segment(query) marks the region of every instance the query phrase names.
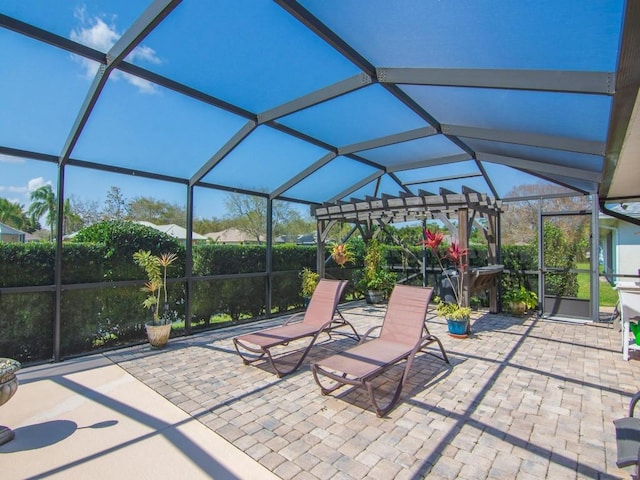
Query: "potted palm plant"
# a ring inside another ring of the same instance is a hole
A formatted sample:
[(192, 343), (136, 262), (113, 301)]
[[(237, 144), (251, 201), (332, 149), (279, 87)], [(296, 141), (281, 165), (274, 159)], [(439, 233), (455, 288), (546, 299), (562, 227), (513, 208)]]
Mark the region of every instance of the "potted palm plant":
[[(459, 243), (453, 242), (448, 248), (445, 255), (441, 257), (438, 249), (443, 239), (443, 234), (437, 231), (431, 232), (428, 228), (425, 232), (426, 239), (423, 242), (433, 253), (438, 262), (442, 272), (451, 287), (452, 293), (452, 299), (448, 300), (437, 297), (435, 299), (437, 314), (445, 318), (447, 322), (448, 330), (450, 335), (457, 338), (466, 338), (470, 332), (470, 321), (471, 309), (467, 306), (463, 306), (462, 301), (462, 288), (463, 272), (465, 266), (464, 260), (468, 250), (459, 248)], [(454, 272), (450, 272), (444, 268), (443, 262), (443, 258), (448, 260), (451, 264)]]
[(142, 304), (144, 308), (151, 311), (152, 320), (145, 323), (146, 330), (149, 342), (152, 347), (161, 348), (167, 344), (171, 329), (171, 324), (176, 318), (175, 312), (170, 311), (169, 307), (167, 289), (167, 269), (177, 258), (176, 253), (164, 253), (160, 255), (153, 255), (150, 251), (140, 250), (132, 255), (136, 264), (145, 270), (149, 280), (142, 289), (149, 294)]

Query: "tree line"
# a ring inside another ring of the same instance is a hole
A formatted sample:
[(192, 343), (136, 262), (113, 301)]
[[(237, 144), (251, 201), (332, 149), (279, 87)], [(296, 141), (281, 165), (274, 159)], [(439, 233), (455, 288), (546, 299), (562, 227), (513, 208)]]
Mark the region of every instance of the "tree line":
[[(140, 196), (128, 199), (118, 186), (112, 186), (107, 193), (104, 204), (91, 200), (80, 200), (72, 195), (64, 201), (63, 214), (63, 235), (67, 235), (100, 221), (111, 220), (146, 221), (158, 224), (175, 224), (186, 228), (187, 213), (185, 206), (149, 197)], [(202, 234), (219, 231), (233, 227), (247, 233), (258, 242), (264, 241), (266, 230), (267, 203), (264, 198), (234, 193), (229, 193), (225, 201), (226, 215), (221, 218), (194, 218), (192, 231)], [(30, 193), (31, 204), (27, 207), (0, 197), (0, 222), (28, 233), (33, 233), (43, 229), (48, 231), (47, 236), (51, 241), (55, 238), (58, 219), (58, 198), (50, 185), (44, 185)], [(273, 235), (294, 234), (303, 234), (316, 231), (315, 220), (302, 218), (298, 211), (285, 202), (273, 202)]]

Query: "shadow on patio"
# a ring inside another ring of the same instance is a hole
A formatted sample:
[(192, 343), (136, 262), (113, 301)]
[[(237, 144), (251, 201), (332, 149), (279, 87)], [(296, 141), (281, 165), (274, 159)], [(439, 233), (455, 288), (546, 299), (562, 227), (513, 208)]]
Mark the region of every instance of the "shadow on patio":
[[(508, 478), (628, 478), (627, 472), (616, 469), (613, 419), (624, 415), (630, 395), (639, 389), (640, 372), (635, 361), (625, 362), (621, 358), (619, 332), (609, 324), (578, 324), (477, 313), (471, 338), (461, 340), (448, 337), (444, 320), (429, 316), (429, 330), (443, 341), (452, 365), (425, 354), (418, 355), (400, 404), (383, 419), (376, 418), (363, 392), (346, 390), (322, 397), (309, 371), (308, 362), (353, 344), (352, 340), (336, 337), (331, 341), (319, 341), (300, 371), (279, 380), (266, 363), (245, 367), (232, 348), (231, 336), (257, 327), (248, 325), (171, 340), (168, 349), (154, 353), (146, 345), (52, 366), (26, 369), (18, 373), (22, 384), (15, 398), (0, 411), (2, 423), (15, 428), (17, 439), (0, 448), (0, 463), (11, 470), (17, 462), (31, 463), (37, 457), (49, 458), (44, 469), (19, 470), (35, 477), (101, 470), (106, 478), (116, 465), (130, 476), (144, 465), (142, 446), (151, 447), (161, 467), (153, 473), (156, 478), (169, 478), (175, 470), (184, 478), (214, 476), (218, 478), (265, 478), (268, 469), (282, 479), (367, 478), (447, 479)], [(352, 302), (340, 308), (360, 332), (381, 321), (385, 309)], [(30, 450), (24, 443), (29, 428), (62, 427), (72, 422), (67, 438), (60, 434)], [(212, 446), (217, 434), (237, 448)], [(162, 398), (168, 400), (152, 411), (145, 406)], [(25, 399), (35, 394), (42, 411)], [(401, 373), (396, 367), (387, 372), (387, 379)]]

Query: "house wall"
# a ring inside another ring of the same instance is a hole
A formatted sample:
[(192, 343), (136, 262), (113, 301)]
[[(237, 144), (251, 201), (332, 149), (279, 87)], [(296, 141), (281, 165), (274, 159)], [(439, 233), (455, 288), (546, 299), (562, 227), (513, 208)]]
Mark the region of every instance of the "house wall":
[(24, 242), (24, 235), (20, 234), (13, 234), (3, 233), (1, 234), (0, 235), (0, 241), (9, 243), (16, 242)]
[(636, 234), (640, 231), (640, 227), (626, 222), (619, 222), (617, 236), (618, 245), (617, 254), (617, 273), (629, 275), (637, 275), (640, 268), (640, 234)]

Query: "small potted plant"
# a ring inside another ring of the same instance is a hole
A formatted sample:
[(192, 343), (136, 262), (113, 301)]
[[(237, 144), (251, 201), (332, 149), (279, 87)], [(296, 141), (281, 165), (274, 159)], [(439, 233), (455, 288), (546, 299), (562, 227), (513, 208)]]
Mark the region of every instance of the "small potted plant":
[(304, 301), (305, 307), (307, 306), (312, 295), (319, 281), (320, 277), (318, 273), (313, 271), (309, 267), (304, 267), (300, 273), (301, 283), (301, 295)]
[(511, 313), (518, 315), (522, 315), (527, 311), (536, 308), (538, 303), (538, 297), (536, 293), (527, 289), (523, 286), (519, 286), (518, 288), (513, 288), (507, 291), (503, 296), (503, 300)]
[(132, 255), (136, 264), (145, 270), (148, 280), (142, 290), (149, 294), (142, 304), (144, 308), (150, 310), (152, 314), (152, 320), (145, 323), (148, 339), (152, 347), (161, 348), (167, 344), (171, 329), (171, 324), (177, 317), (175, 313), (169, 309), (167, 289), (167, 269), (177, 258), (176, 253), (164, 253), (160, 255), (153, 255), (150, 251), (140, 250)]

